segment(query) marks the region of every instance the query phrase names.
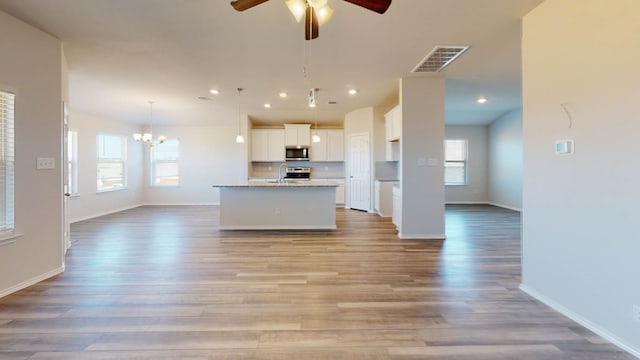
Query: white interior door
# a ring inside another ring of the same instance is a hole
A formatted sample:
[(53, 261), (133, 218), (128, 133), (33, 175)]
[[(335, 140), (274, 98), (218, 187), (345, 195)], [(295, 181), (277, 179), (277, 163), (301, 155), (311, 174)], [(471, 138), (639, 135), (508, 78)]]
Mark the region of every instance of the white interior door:
[(61, 165), (63, 176), (63, 230), (64, 253), (66, 254), (67, 250), (71, 247), (70, 230), (69, 215), (68, 211), (69, 207), (68, 204), (70, 195), (68, 162), (69, 156), (69, 141), (68, 136), (69, 132), (68, 111), (66, 103), (63, 101), (63, 130), (63, 143), (62, 160)]
[(371, 182), (370, 171), (370, 157), (369, 136), (368, 132), (363, 134), (354, 134), (349, 136), (349, 190), (350, 208), (359, 210), (370, 211)]

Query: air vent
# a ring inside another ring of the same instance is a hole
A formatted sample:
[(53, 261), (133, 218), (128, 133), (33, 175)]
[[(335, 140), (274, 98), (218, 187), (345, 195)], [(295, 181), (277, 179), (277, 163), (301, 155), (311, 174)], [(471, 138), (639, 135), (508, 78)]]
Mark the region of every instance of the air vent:
[(468, 46), (437, 46), (411, 71), (415, 73), (434, 73), (442, 70), (470, 47)]

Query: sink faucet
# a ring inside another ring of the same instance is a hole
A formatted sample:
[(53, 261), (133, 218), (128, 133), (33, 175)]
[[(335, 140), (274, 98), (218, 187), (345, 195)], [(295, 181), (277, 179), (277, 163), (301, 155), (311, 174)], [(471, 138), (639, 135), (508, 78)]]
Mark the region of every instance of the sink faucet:
[(283, 181), (282, 172), (282, 168), (284, 167), (286, 171), (287, 164), (285, 163), (284, 163), (280, 165), (278, 172), (278, 183), (281, 183)]

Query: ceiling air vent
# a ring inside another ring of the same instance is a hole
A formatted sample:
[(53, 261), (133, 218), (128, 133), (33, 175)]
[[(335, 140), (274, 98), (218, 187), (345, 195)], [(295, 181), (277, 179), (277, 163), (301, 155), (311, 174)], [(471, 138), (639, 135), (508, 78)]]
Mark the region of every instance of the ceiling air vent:
[(432, 73), (439, 72), (452, 62), (470, 47), (468, 46), (437, 46), (411, 71), (414, 73)]

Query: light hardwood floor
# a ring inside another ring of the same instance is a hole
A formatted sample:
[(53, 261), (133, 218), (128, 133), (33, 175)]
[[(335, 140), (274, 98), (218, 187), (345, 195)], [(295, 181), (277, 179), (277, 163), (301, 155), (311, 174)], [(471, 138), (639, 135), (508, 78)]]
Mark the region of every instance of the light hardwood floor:
[(262, 232), (217, 230), (217, 207), (196, 207), (143, 207), (74, 224), (72, 228), (73, 247), (67, 257), (67, 272), (0, 300), (0, 359), (444, 359), (519, 359), (632, 360), (632, 357), (518, 290), (520, 269), (520, 214), (491, 206), (451, 206), (447, 208), (447, 241), (398, 240), (390, 220), (359, 211), (337, 210), (338, 231), (282, 231)]

